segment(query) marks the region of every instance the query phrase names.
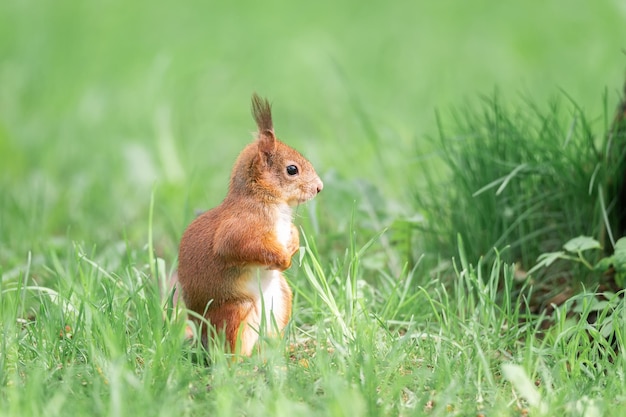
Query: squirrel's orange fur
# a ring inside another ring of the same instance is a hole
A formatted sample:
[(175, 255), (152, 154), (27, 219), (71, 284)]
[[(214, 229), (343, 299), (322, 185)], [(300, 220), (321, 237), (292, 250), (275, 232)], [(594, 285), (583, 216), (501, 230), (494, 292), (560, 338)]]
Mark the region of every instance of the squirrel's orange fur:
[[(250, 355), (258, 338), (258, 330), (264, 326), (266, 332), (281, 331), (288, 323), (291, 313), (292, 293), (281, 272), (291, 267), (291, 258), (299, 247), (299, 234), (292, 222), (293, 207), (312, 198), (323, 189), (323, 184), (308, 160), (295, 150), (279, 141), (274, 134), (270, 104), (255, 94), (252, 98), (252, 111), (258, 128), (257, 139), (242, 150), (233, 167), (228, 194), (220, 205), (198, 216), (184, 232), (179, 249), (178, 279), (187, 308), (205, 317), (218, 333), (223, 331), (230, 351)], [(212, 335), (204, 326), (203, 340)]]

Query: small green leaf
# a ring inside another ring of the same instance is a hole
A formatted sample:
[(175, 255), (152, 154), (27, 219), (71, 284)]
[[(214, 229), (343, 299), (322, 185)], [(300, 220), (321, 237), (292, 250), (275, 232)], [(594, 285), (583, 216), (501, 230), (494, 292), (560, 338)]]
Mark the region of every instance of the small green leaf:
[(614, 268), (618, 271), (623, 272), (621, 271), (626, 271), (626, 238), (620, 238), (616, 243), (614, 248), (613, 261)]
[(619, 252), (626, 252), (626, 237), (621, 237), (616, 243), (614, 248), (616, 253)]
[(565, 250), (571, 253), (576, 253), (592, 249), (601, 249), (600, 243), (596, 240), (590, 237), (586, 236), (579, 236), (568, 241), (563, 246)]
[(559, 251), (557, 252), (545, 253), (539, 256), (538, 261), (538, 265), (541, 265), (546, 267), (549, 266), (555, 261), (559, 259), (564, 259), (566, 256), (564, 252), (563, 251)]
[(594, 267), (594, 270), (602, 272), (604, 272), (608, 271), (611, 266), (613, 265), (614, 261), (613, 257), (612, 256), (610, 257), (603, 258), (599, 261), (598, 261)]
[(567, 255), (562, 250), (557, 252), (553, 252), (541, 254), (538, 258), (537, 264), (528, 271), (528, 274), (531, 274), (540, 269), (545, 268), (551, 265), (555, 261), (559, 259), (568, 259)]
[(599, 329), (600, 334), (605, 338), (609, 338), (614, 331), (614, 323), (613, 316), (611, 315), (606, 318), (602, 324)]
[(609, 301), (603, 300), (595, 300), (597, 301), (593, 302), (589, 308), (589, 311), (595, 311), (599, 312), (602, 311), (610, 305)]

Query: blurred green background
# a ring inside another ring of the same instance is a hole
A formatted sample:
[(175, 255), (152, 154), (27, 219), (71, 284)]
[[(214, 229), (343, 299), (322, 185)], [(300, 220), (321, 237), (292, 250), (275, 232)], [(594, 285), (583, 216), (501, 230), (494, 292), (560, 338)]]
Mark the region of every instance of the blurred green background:
[(608, 92), (609, 106), (616, 104), (626, 68), (626, 3), (620, 0), (596, 2), (573, 0), (506, 2), (491, 0), (453, 1), (414, 1), (220, 2), (192, 0), (173, 2), (3, 0), (0, 4), (0, 261), (7, 268), (24, 261), (26, 251), (48, 250), (60, 237), (81, 240), (89, 245), (123, 240), (145, 244), (150, 193), (155, 189), (155, 231), (165, 254), (175, 255), (177, 239), (196, 209), (215, 206), (225, 195), (229, 172), (238, 151), (250, 140), (254, 125), (249, 112), (249, 97), (254, 90), (272, 100), (277, 135), (309, 157), (325, 181), (326, 205), (341, 198), (332, 191), (358, 178), (376, 185), (386, 199), (395, 201), (402, 211), (411, 214), (410, 194), (420, 180), (416, 166), (437, 154), (426, 138), (436, 134), (435, 109), (445, 115), (450, 108), (469, 106), (481, 95), (498, 90), (506, 100), (527, 96), (539, 102), (565, 91), (592, 115), (602, 116), (603, 93)]

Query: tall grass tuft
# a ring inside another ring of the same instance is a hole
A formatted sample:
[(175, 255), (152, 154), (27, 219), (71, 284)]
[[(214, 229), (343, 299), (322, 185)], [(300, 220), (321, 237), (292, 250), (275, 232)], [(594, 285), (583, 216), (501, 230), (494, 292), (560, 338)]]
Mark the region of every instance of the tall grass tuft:
[(591, 118), (569, 98), (553, 100), (544, 107), (523, 99), (514, 106), (505, 106), (497, 94), (484, 98), (477, 107), (453, 111), (450, 123), (438, 116), (440, 156), (448, 173), (445, 180), (424, 171), (427, 186), (415, 193), (415, 206), (427, 217), (421, 230), (428, 250), (448, 256), (455, 251), (457, 233), (462, 236), (469, 259), (476, 259), (482, 256), (493, 260), (495, 248), (510, 248), (501, 255), (508, 261), (519, 262), (521, 267), (530, 268), (540, 254), (558, 249), (570, 238), (581, 235), (595, 236), (609, 250), (616, 239), (616, 194), (611, 187), (624, 173), (622, 168), (626, 147), (612, 145), (606, 100), (604, 124)]

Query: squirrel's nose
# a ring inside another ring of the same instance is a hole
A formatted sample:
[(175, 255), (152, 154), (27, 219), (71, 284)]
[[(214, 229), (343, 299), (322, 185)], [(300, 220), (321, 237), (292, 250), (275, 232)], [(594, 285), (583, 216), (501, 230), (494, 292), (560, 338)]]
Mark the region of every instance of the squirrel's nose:
[(316, 188), (318, 194), (319, 193), (322, 191), (323, 187), (323, 183), (320, 179), (319, 181)]

